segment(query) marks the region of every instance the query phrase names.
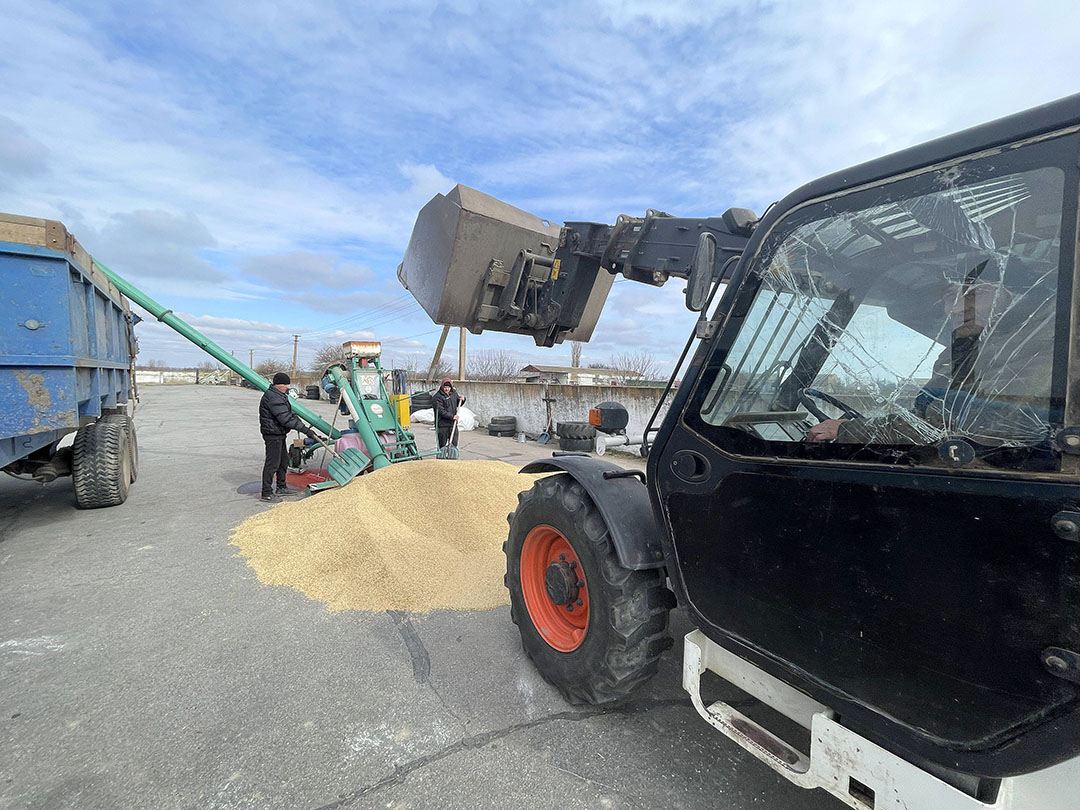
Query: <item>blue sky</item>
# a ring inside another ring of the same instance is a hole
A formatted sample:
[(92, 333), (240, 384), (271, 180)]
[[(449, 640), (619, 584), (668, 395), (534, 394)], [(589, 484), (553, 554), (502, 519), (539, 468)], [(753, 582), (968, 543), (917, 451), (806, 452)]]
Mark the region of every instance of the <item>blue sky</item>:
[[(394, 277), (418, 209), (433, 196), (463, 182), (552, 221), (605, 220), (655, 207), (679, 215), (717, 215), (731, 205), (759, 211), (805, 181), (865, 160), (1080, 90), (1079, 6), (1065, 2), (727, 3), (600, 0), (593, 2), (216, 2), (0, 2), (0, 211), (62, 220), (92, 254), (241, 357), (291, 359), (292, 334), (300, 334), (301, 363), (323, 344), (371, 334), (384, 341), (390, 362), (428, 363), (439, 331)], [(630, 283), (616, 284), (583, 360), (604, 363), (617, 352), (649, 350), (664, 370), (675, 359), (691, 324), (677, 279), (660, 291)], [(142, 359), (194, 365), (207, 357), (159, 324), (140, 324)], [(491, 333), (469, 339), (469, 349), (505, 349), (528, 362), (569, 363), (569, 346), (538, 350), (528, 338)]]

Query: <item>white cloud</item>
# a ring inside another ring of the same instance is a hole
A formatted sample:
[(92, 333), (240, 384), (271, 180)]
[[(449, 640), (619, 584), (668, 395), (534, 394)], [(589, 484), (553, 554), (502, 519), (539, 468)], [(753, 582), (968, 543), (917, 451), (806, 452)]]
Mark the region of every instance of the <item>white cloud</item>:
[[(370, 311), (400, 294), (393, 273), (421, 205), (461, 181), (547, 218), (612, 222), (618, 213), (640, 215), (649, 207), (686, 215), (715, 215), (734, 204), (758, 209), (816, 176), (1073, 92), (1080, 59), (1070, 37), (1080, 20), (1080, 6), (1039, 0), (1025, 4), (916, 0), (902, 4), (769, 2), (754, 4), (606, 0), (598, 4), (409, 1), (382, 8), (318, 0), (290, 7), (266, 0), (158, 4), (119, 0), (76, 6), (45, 1), (5, 4), (0, 34), (0, 80), (6, 92), (0, 125), (0, 210), (61, 219), (102, 262), (146, 286), (165, 306), (327, 333), (335, 316), (361, 327), (410, 335), (438, 329), (407, 307)], [(628, 284), (616, 288), (593, 341), (603, 355), (633, 340), (677, 352), (687, 331), (673, 294)], [(495, 335), (477, 341), (478, 346), (517, 346), (516, 339)]]
[(6, 116), (0, 115), (0, 182), (13, 185), (15, 181), (42, 176), (48, 172), (50, 151), (37, 139), (30, 134), (27, 129)]

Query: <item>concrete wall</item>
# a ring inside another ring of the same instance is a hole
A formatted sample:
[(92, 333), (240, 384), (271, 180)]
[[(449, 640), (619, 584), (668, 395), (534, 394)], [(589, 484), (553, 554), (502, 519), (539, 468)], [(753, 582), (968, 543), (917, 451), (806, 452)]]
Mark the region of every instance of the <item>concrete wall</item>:
[[(662, 389), (654, 387), (569, 385), (464, 381), (454, 383), (459, 392), (467, 397), (466, 407), (478, 414), (481, 424), (486, 425), (492, 416), (508, 415), (517, 417), (519, 430), (536, 435), (547, 428), (548, 403), (544, 399), (550, 397), (551, 420), (552, 426), (559, 421), (587, 421), (589, 409), (604, 401), (616, 401), (626, 407), (629, 417), (627, 432), (631, 437), (640, 437), (662, 393)], [(412, 387), (413, 391), (423, 390), (422, 386), (417, 384)], [(666, 410), (666, 404), (657, 421), (658, 425)]]
[(136, 384), (194, 384), (196, 380), (196, 370), (165, 370), (136, 368)]

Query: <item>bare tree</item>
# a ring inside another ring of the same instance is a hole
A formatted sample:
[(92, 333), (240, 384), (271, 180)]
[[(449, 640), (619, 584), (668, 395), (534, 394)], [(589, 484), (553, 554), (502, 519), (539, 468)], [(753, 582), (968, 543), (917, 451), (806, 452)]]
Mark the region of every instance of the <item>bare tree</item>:
[(456, 365), (444, 358), (440, 358), (435, 367), (435, 371), (432, 379), (436, 382), (446, 378), (454, 378), (456, 369)]
[(273, 358), (261, 361), (254, 366), (254, 370), (259, 374), (266, 377), (272, 377), (275, 373), (283, 371), (288, 372), (291, 368), (291, 363), (280, 359)]
[(625, 352), (612, 356), (610, 363), (610, 368), (623, 372), (636, 373), (635, 379), (642, 380), (651, 380), (657, 375), (658, 371), (656, 362), (652, 353), (646, 350), (639, 350), (634, 352)]
[(328, 343), (316, 350), (310, 365), (312, 371), (319, 373), (323, 372), (327, 366), (339, 362), (344, 359), (344, 355), (341, 343)]
[(149, 369), (163, 369), (167, 367), (164, 362), (158, 359), (151, 359), (138, 364), (140, 366)]
[(578, 369), (581, 365), (581, 360), (583, 345), (584, 345), (582, 341), (572, 341), (571, 346), (571, 366)]
[(504, 350), (481, 350), (471, 354), (468, 370), (469, 378), (479, 380), (505, 380), (515, 378), (520, 368), (520, 363), (511, 352)]

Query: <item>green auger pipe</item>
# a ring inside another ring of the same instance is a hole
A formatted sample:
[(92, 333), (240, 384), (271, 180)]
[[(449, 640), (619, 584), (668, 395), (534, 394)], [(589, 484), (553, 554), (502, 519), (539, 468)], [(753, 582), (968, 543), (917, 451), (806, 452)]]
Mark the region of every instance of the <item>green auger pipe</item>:
[(357, 398), (356, 390), (342, 371), (340, 366), (334, 365), (329, 367), (328, 372), (335, 383), (341, 391), (341, 396), (346, 398), (353, 412), (356, 416), (355, 427), (368, 451), (374, 469), (380, 469), (389, 466), (391, 462), (385, 453), (378, 435), (367, 420), (367, 412), (363, 406), (363, 401)]
[[(99, 262), (94, 260), (95, 264), (123, 294), (153, 315), (159, 321), (169, 326), (174, 330), (261, 390), (266, 391), (271, 384), (265, 378), (224, 350), (181, 319)], [(290, 406), (297, 415), (332, 438), (339, 438), (341, 434), (323, 419), (291, 397), (288, 397)]]

